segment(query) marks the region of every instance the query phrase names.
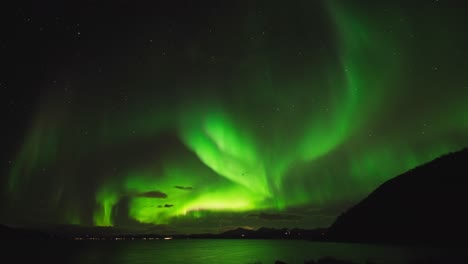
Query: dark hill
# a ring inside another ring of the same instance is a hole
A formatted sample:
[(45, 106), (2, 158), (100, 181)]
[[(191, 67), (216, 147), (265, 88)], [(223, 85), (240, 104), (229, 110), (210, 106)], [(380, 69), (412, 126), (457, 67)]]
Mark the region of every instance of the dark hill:
[(53, 238), (52, 236), (41, 232), (36, 230), (25, 229), (6, 226), (4, 225), (0, 225), (0, 240), (14, 240), (19, 239), (17, 240), (34, 239), (46, 239)]
[(241, 228), (236, 228), (238, 229), (230, 230), (220, 234), (219, 236), (225, 238), (230, 238), (245, 237), (247, 238), (252, 236), (255, 232), (256, 231), (252, 230)]
[(328, 237), (333, 240), (363, 242), (404, 243), (433, 243), (442, 244), (454, 242), (466, 241), (468, 232), (467, 201), (468, 195), (468, 148), (442, 156), (428, 163), (415, 168), (386, 182), (379, 187), (365, 199), (338, 217), (335, 222), (328, 230)]

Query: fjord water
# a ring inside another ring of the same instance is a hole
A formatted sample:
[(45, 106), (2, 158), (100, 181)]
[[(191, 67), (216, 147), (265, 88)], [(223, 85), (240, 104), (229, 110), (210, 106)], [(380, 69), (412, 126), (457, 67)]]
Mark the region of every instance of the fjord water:
[(215, 239), (197, 239), (195, 240), (109, 241), (64, 241), (26, 242), (16, 241), (9, 245), (23, 250), (21, 251), (7, 251), (7, 255), (12, 254), (13, 259), (23, 262), (50, 263), (106, 263), (129, 264), (154, 263), (224, 263), (228, 264), (249, 263), (274, 263), (276, 259), (289, 263), (303, 263), (307, 260), (316, 260), (323, 257), (330, 256), (338, 259), (362, 263), (370, 262), (378, 264), (403, 263), (412, 263), (416, 261), (444, 263), (462, 263), (462, 249), (446, 248), (434, 248), (407, 246), (397, 246), (339, 243), (328, 243), (297, 240), (245, 240)]

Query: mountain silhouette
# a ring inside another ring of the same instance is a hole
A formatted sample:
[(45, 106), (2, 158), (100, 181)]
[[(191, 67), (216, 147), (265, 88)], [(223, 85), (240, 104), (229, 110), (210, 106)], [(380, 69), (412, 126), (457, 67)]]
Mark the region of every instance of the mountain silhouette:
[(455, 243), (466, 241), (468, 232), (467, 204), (468, 184), (468, 148), (461, 151), (450, 153), (404, 173), (384, 183), (362, 201), (338, 217), (329, 229), (327, 233), (328, 238), (332, 240), (355, 242), (411, 243), (434, 243), (438, 244)]
[(220, 234), (221, 237), (231, 238), (240, 237), (251, 237), (254, 233), (255, 235), (255, 230), (246, 229), (242, 228), (237, 228), (237, 229), (226, 231)]
[(52, 236), (48, 234), (35, 230), (19, 228), (12, 227), (0, 224), (0, 240), (23, 239), (47, 239), (52, 238)]

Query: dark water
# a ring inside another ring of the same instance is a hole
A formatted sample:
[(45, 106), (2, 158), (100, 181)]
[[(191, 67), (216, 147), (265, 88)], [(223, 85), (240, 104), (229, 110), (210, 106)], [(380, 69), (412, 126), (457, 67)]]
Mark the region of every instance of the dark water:
[(394, 263), (434, 263), (465, 263), (464, 248), (438, 248), (395, 246), (389, 246), (337, 243), (326, 243), (295, 240), (218, 240), (211, 240), (127, 241), (60, 241), (30, 242), (14, 241), (3, 247), (4, 256), (14, 257), (12, 263), (25, 262), (48, 263), (119, 263), (123, 264), (156, 263), (259, 263), (266, 264), (281, 260), (287, 263), (302, 263), (306, 260), (315, 260), (327, 256), (331, 256), (339, 259), (363, 263), (369, 261), (377, 264)]

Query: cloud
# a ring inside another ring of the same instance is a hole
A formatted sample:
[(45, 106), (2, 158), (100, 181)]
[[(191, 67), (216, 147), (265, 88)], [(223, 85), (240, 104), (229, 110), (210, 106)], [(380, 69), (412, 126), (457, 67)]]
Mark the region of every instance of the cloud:
[(163, 205), (159, 205), (158, 208), (169, 208), (175, 206), (172, 204), (167, 204)]
[(187, 186), (175, 186), (173, 187), (181, 190), (184, 190), (189, 191), (193, 190), (193, 187)]
[(134, 196), (138, 197), (155, 198), (166, 198), (168, 197), (167, 194), (164, 193), (160, 191), (149, 191), (147, 192), (142, 193), (138, 193)]
[(256, 214), (249, 214), (248, 217), (252, 217), (264, 220), (274, 220), (285, 221), (298, 220), (302, 218), (303, 217), (299, 215), (289, 214), (278, 214), (272, 213), (274, 214), (266, 213), (260, 213)]

